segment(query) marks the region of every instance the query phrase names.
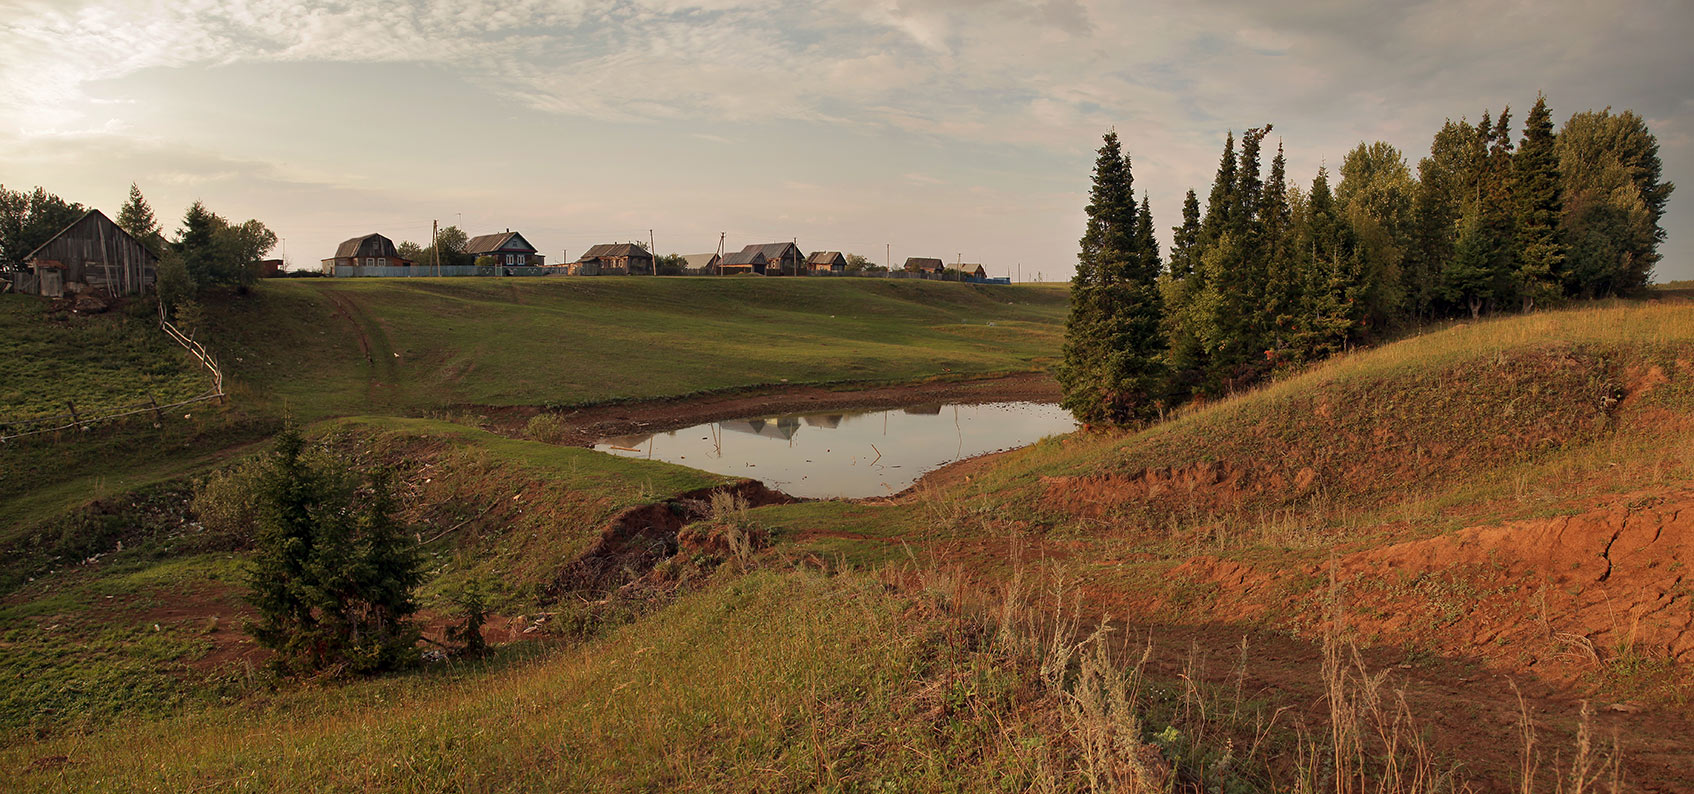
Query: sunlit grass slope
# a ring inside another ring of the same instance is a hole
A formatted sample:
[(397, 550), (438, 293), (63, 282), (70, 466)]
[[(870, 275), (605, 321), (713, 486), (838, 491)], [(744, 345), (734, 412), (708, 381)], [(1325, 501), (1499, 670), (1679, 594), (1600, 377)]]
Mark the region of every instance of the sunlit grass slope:
[(162, 404), (197, 396), (210, 389), (211, 376), (181, 348), (161, 334), (149, 315), (134, 317), (120, 310), (91, 316), (51, 312), (43, 299), (24, 295), (0, 295), (0, 337), (7, 345), (0, 357), (0, 423), (69, 414), (71, 402), (80, 416), (91, 417), (154, 400)]
[[(988, 654), (972, 653), (970, 638), (947, 639), (942, 625), (923, 618), (913, 600), (889, 594), (875, 577), (761, 572), (720, 583), (597, 642), (537, 656), (510, 649), (502, 660), (343, 686), (294, 688), (260, 699), (104, 732), (0, 750), (0, 762), (24, 775), (13, 783), (38, 790), (220, 791), (547, 791), (762, 790), (938, 790), (954, 787), (1020, 790), (1074, 787), (1079, 778), (1057, 781), (1053, 770), (1072, 758), (1047, 709), (1031, 708), (1029, 684)], [(32, 759), (57, 756), (67, 763), (35, 766)]]
[(1057, 354), (1068, 295), (1060, 288), (987, 286), (877, 279), (517, 278), (268, 281), (251, 296), (235, 297), (213, 308), (214, 342), (243, 398), (310, 417), (353, 413), (404, 413), (450, 405), (567, 405), (633, 398), (655, 398), (770, 384), (908, 380), (954, 374), (1039, 370)]
[(1323, 363), (1310, 371), (1217, 403), (1188, 407), (1175, 418), (1132, 434), (1067, 435), (1007, 455), (963, 483), (893, 506), (784, 506), (764, 510), (794, 536), (812, 536), (820, 550), (886, 557), (885, 527), (898, 526), (939, 538), (963, 514), (1040, 530), (1050, 536), (1100, 540), (1102, 558), (1115, 560), (1128, 551), (1178, 559), (1199, 551), (1235, 554), (1325, 554), (1338, 547), (1382, 541), (1359, 530), (1386, 525), (1425, 534), (1464, 525), (1543, 515), (1577, 496), (1655, 487), (1694, 472), (1694, 303), (1621, 303), (1459, 324)]

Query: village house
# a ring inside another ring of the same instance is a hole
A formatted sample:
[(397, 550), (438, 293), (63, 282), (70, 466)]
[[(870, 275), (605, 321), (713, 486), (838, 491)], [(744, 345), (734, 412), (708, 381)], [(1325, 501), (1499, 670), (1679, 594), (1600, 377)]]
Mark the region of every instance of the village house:
[(399, 256), (392, 240), (378, 233), (372, 233), (364, 236), (348, 239), (339, 245), (334, 257), (322, 260), (322, 270), (327, 275), (334, 275), (336, 267), (362, 266), (367, 267), (409, 267), (412, 262)]
[[(805, 256), (793, 242), (781, 242), (749, 245), (742, 249), (741, 254), (746, 255), (756, 252), (762, 256), (763, 262), (752, 271), (765, 275), (776, 275), (799, 274), (804, 264)], [(724, 264), (728, 264), (727, 256)]]
[(570, 275), (652, 275), (654, 271), (654, 256), (637, 243), (597, 244), (592, 247), (570, 267)]
[(818, 251), (810, 254), (807, 258), (805, 264), (806, 270), (813, 273), (823, 272), (844, 273), (847, 268), (847, 260), (840, 251)]
[(60, 297), (67, 293), (91, 293), (108, 298), (132, 294), (145, 294), (157, 281), (157, 256), (98, 210), (89, 210), (83, 216), (24, 257), (24, 269), (13, 275), (13, 288), (23, 293)]
[(739, 251), (732, 252), (722, 257), (717, 272), (721, 275), (756, 274), (764, 274), (767, 262), (762, 252), (753, 247)]
[(979, 279), (987, 279), (987, 274), (985, 268), (980, 264), (973, 264), (967, 263), (962, 265), (958, 268), (968, 277)]
[(519, 233), (507, 229), (505, 232), (480, 236), (470, 239), (465, 246), (465, 253), (477, 258), (484, 256), (492, 257), (494, 264), (504, 266), (526, 266), (539, 267), (544, 266), (544, 256)]
[(904, 261), (904, 270), (911, 272), (917, 272), (932, 275), (938, 275), (945, 272), (946, 267), (942, 260), (938, 258), (911, 257)]

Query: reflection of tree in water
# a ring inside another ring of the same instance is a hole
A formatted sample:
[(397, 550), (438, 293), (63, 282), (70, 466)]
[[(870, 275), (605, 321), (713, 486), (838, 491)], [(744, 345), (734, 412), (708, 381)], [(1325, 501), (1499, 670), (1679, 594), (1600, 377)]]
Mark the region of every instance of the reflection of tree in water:
[(771, 419), (756, 419), (727, 421), (719, 423), (723, 429), (791, 441), (801, 427), (801, 418), (796, 416), (788, 416)]
[(844, 414), (824, 414), (822, 415), (811, 415), (802, 417), (803, 421), (809, 426), (831, 429), (838, 428), (844, 418)]
[(936, 403), (903, 408), (902, 412), (909, 415), (940, 415), (943, 405)]

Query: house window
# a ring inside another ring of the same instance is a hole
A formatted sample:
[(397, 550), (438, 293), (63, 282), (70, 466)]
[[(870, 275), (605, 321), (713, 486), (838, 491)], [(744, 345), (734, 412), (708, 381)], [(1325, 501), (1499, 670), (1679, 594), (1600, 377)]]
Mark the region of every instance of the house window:
[(367, 257), (365, 260), (365, 266), (374, 266), (374, 258)]
[(385, 257), (378, 259), (378, 264), (385, 267), (388, 265), (388, 261)]
[(506, 265), (516, 265), (516, 255), (508, 253), (506, 256)]

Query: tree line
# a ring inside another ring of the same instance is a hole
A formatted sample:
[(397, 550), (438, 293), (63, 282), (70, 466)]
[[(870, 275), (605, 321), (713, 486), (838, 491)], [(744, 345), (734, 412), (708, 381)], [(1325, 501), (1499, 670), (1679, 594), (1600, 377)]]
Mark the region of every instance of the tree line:
[(1570, 301), (1632, 294), (1647, 288), (1665, 235), (1660, 223), (1673, 183), (1662, 181), (1657, 139), (1634, 112), (1586, 111), (1572, 115), (1556, 133), (1545, 98), (1538, 97), (1514, 147), (1509, 108), (1477, 122), (1446, 120), (1414, 172), (1401, 152), (1387, 142), (1361, 143), (1343, 158), (1337, 185), (1323, 166), (1306, 189), (1288, 179), (1284, 147), (1279, 141), (1267, 173), (1262, 166), (1270, 124), (1228, 136), (1203, 212), (1195, 190), (1188, 190), (1167, 260), (1162, 259), (1146, 195), (1136, 202), (1131, 165), (1115, 132), (1106, 133), (1095, 165), (1059, 376), (1068, 409), (1088, 424), (1136, 424), (1194, 397), (1215, 397), (1400, 330), (1440, 319), (1536, 309)]
[[(228, 221), (197, 200), (187, 208), (175, 236), (167, 239), (154, 212), (136, 184), (132, 183), (128, 198), (113, 221), (159, 258), (158, 290), (169, 306), (194, 297), (205, 289), (222, 286), (246, 289), (258, 278), (257, 262), (276, 246), (278, 237), (260, 221), (251, 219), (238, 223)], [(0, 269), (16, 270), (25, 267), (25, 257), (89, 211), (84, 205), (63, 199), (39, 186), (28, 192), (9, 190), (0, 184)]]

